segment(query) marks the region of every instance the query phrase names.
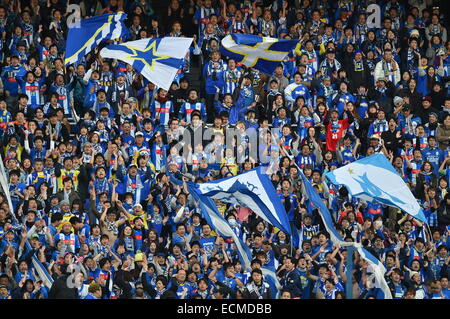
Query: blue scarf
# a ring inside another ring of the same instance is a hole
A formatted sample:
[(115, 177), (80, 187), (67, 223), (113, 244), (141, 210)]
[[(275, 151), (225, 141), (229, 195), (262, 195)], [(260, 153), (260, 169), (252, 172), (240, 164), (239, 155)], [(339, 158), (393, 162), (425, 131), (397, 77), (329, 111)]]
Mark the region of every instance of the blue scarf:
[(140, 177), (138, 173), (135, 178), (135, 182), (134, 183), (128, 173), (127, 175), (126, 192), (130, 192), (134, 194), (135, 202), (136, 203), (140, 203), (141, 199), (141, 191), (144, 186), (143, 185)]

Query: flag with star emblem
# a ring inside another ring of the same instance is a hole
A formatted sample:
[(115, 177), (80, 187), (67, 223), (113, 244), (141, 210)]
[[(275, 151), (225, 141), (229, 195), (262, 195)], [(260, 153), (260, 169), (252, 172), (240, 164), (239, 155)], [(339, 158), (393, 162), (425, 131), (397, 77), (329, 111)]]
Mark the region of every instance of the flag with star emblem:
[(128, 30), (124, 23), (127, 16), (124, 12), (120, 12), (113, 14), (105, 14), (82, 20), (71, 25), (69, 29), (65, 57), (65, 65), (71, 64), (81, 60), (83, 57), (97, 47), (102, 41), (112, 40), (122, 38), (129, 34)]
[(148, 80), (157, 86), (169, 91), (170, 86), (175, 78), (176, 74), (183, 63), (183, 59), (186, 55), (193, 39), (181, 37), (165, 37), (163, 38), (154, 38), (137, 40), (115, 45), (109, 45), (101, 50), (100, 55), (104, 58), (118, 59), (133, 66), (136, 71), (144, 76)]
[(385, 205), (398, 208), (415, 218), (423, 222), (427, 222), (424, 214), (419, 204), (409, 188), (388, 160), (384, 154), (374, 154), (327, 173), (326, 176), (334, 185), (345, 185), (351, 195), (369, 202), (375, 201)]
[(242, 34), (232, 34), (222, 38), (220, 49), (221, 53), (229, 58), (233, 59), (237, 62), (249, 67), (256, 69), (263, 73), (271, 75), (275, 69), (295, 47), (299, 40), (290, 40), (273, 38)]

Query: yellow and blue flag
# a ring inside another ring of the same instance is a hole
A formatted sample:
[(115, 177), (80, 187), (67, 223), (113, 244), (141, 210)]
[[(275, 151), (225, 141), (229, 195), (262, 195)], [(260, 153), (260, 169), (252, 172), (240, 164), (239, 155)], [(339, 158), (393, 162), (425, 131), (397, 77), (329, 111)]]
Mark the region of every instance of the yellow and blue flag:
[(299, 40), (290, 40), (273, 38), (242, 34), (232, 34), (222, 38), (220, 49), (221, 53), (229, 58), (233, 59), (237, 62), (249, 67), (256, 69), (263, 73), (272, 74), (275, 69), (296, 46)]
[(105, 14), (82, 20), (75, 23), (69, 28), (65, 58), (65, 65), (69, 65), (81, 60), (83, 57), (94, 49), (103, 41), (118, 39), (123, 37), (129, 33), (124, 23), (127, 16), (124, 12), (118, 12), (120, 13), (109, 14)]
[(186, 55), (192, 42), (193, 38), (175, 37), (166, 37), (162, 38), (154, 38), (137, 40), (115, 45), (109, 45), (101, 50), (100, 55), (104, 58), (118, 59), (133, 66), (136, 71), (144, 76), (148, 80), (157, 86), (168, 91), (178, 71), (183, 64), (183, 59)]

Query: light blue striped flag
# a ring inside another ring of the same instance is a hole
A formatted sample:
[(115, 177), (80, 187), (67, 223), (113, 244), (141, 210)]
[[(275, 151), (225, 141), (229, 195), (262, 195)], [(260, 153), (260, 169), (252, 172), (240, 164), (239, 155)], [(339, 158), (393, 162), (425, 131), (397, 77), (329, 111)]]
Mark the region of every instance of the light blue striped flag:
[(86, 55), (98, 46), (103, 41), (118, 39), (123, 37), (129, 34), (128, 30), (124, 23), (127, 16), (124, 12), (120, 12), (113, 14), (105, 14), (82, 20), (71, 25), (69, 29), (67, 40), (67, 44), (65, 56), (65, 65), (69, 65), (81, 60)]
[(399, 209), (427, 224), (427, 220), (417, 200), (414, 196), (409, 188), (388, 160), (384, 154), (374, 154), (341, 167), (326, 174), (326, 176), (334, 185), (345, 185), (352, 196), (365, 200), (369, 202), (376, 201), (382, 204), (395, 207)]
[[(39, 277), (47, 288), (50, 289), (53, 284), (54, 280), (53, 279), (50, 275), (47, 269), (37, 257), (34, 253), (31, 258), (32, 264), (37, 273)], [(28, 250), (32, 250), (31, 244), (30, 244), (27, 239), (26, 244)]]
[(293, 50), (299, 41), (256, 36), (257, 35), (235, 34), (231, 34), (222, 39), (220, 49), (221, 53), (226, 56), (235, 60), (236, 62), (244, 64), (245, 66), (254, 68), (266, 74), (272, 74), (277, 66), (282, 62), (289, 52)]

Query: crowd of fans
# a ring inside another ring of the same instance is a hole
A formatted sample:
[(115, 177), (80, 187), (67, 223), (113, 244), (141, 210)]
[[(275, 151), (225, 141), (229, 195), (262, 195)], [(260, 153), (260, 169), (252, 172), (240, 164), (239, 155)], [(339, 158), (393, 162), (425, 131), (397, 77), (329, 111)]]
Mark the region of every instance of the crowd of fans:
[[(355, 254), (352, 279), (347, 278), (347, 250), (332, 243), (319, 214), (305, 197), (298, 174), (300, 168), (319, 193), (333, 215), (336, 227), (346, 240), (360, 243), (385, 264), (385, 276), (394, 299), (450, 299), (449, 279), (450, 217), (450, 98), (448, 88), (450, 69), (450, 47), (447, 35), (447, 22), (437, 1), (271, 0), (242, 1), (180, 0), (163, 1), (75, 0), (2, 0), (0, 8), (1, 58), (0, 143), (5, 191), (0, 196), (0, 299), (87, 298), (270, 299), (344, 298), (347, 279), (353, 282), (353, 298), (380, 298), (367, 264)], [(64, 57), (70, 14), (67, 9), (72, 4), (79, 5), (81, 18), (121, 11), (127, 12), (128, 37), (117, 42), (152, 37), (194, 37), (193, 44), (169, 91), (154, 86), (129, 66), (115, 60), (102, 59), (97, 48), (76, 64), (64, 66)], [(248, 208), (217, 202), (218, 209), (252, 253), (251, 269), (244, 269), (232, 239), (220, 237), (208, 223), (183, 182), (190, 180), (200, 183), (237, 175), (262, 163), (268, 165), (274, 185), (285, 208), (295, 237), (273, 227)], [(426, 224), (394, 208), (352, 198), (345, 187), (337, 187), (324, 178), (324, 173), (375, 153), (384, 153), (411, 189), (427, 216)], [(296, 49), (268, 76), (220, 55), (220, 40), (232, 32), (288, 39), (300, 39)], [(368, 27), (367, 6), (375, 2), (380, 6), (381, 27)], [(257, 139), (250, 139), (249, 128), (257, 131)], [(278, 280), (267, 275), (266, 269), (273, 270)]]

